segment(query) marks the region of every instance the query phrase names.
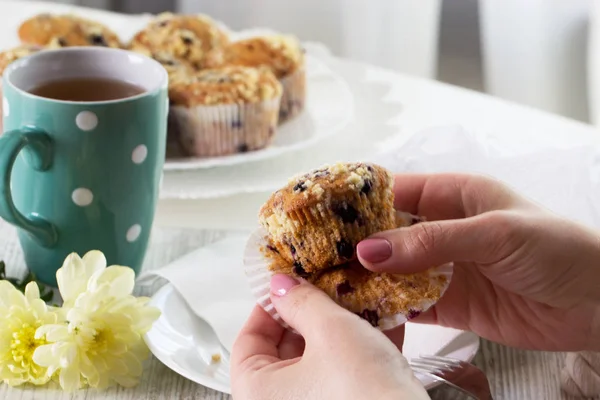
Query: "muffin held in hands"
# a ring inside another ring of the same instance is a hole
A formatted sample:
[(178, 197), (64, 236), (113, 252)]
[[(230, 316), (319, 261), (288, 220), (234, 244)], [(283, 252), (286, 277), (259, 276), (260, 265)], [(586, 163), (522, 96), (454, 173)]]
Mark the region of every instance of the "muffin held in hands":
[(219, 60), (223, 49), (229, 42), (227, 34), (210, 17), (203, 15), (180, 15), (169, 13), (161, 13), (141, 31), (135, 35), (129, 46), (131, 50), (151, 55), (157, 52), (162, 52), (168, 54), (172, 57), (189, 63), (197, 69), (205, 68), (208, 59)]
[(234, 42), (226, 48), (223, 56), (224, 64), (269, 68), (281, 82), (283, 87), (283, 92), (280, 110), (279, 122), (282, 123), (299, 114), (304, 108), (306, 92), (305, 85), (305, 57), (299, 41), (295, 37), (279, 35), (256, 37)]
[(202, 157), (219, 156), (262, 149), (270, 144), (275, 134), (282, 88), (280, 84), (272, 73), (268, 70), (234, 66), (203, 70), (172, 83), (169, 90), (172, 129), (176, 130), (183, 149), (188, 155)]
[(117, 35), (103, 24), (73, 15), (55, 15), (44, 13), (35, 16), (23, 22), (19, 28), (18, 33), (20, 40), (24, 43), (55, 48), (74, 46), (99, 46), (119, 48), (121, 44)]
[(399, 274), (377, 273), (365, 269), (356, 258), (355, 251), (357, 244), (371, 235), (385, 230), (408, 227), (423, 222), (423, 218), (404, 212), (394, 210), (393, 178), (391, 173), (378, 165), (365, 163), (344, 163), (318, 169), (293, 179), (283, 188), (272, 195), (259, 211), (259, 220), (263, 228), (256, 231), (249, 239), (244, 257), (245, 272), (250, 282), (251, 290), (262, 307), (277, 320), (285, 324), (270, 303), (270, 279), (275, 274), (285, 274), (306, 280), (322, 290), (339, 305), (361, 317), (380, 330), (392, 329), (417, 316), (437, 302), (449, 285), (452, 273), (452, 265), (434, 266), (426, 271), (413, 274)]
[(396, 228), (396, 214), (394, 208), (393, 178), (391, 173), (378, 165), (362, 163), (341, 163), (322, 168), (292, 179), (286, 187), (274, 193), (260, 210), (259, 221), (267, 231), (269, 242), (287, 262), (292, 263), (298, 272), (309, 274), (355, 260), (355, 248), (360, 241), (375, 233)]

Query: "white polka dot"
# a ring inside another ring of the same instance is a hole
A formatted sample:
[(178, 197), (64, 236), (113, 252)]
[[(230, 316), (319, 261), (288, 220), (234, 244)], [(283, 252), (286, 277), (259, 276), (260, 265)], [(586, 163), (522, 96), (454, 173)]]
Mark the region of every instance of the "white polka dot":
[(83, 207), (87, 206), (92, 203), (94, 197), (92, 191), (86, 188), (76, 188), (72, 193), (72, 199), (75, 204), (79, 206)]
[(3, 113), (4, 117), (8, 117), (10, 113), (10, 106), (6, 97), (3, 97)]
[(132, 161), (136, 164), (140, 164), (144, 162), (147, 156), (148, 152), (147, 147), (144, 145), (139, 145), (133, 150), (132, 155)]
[(96, 115), (92, 112), (88, 111), (82, 111), (77, 115), (76, 120), (76, 124), (81, 130), (86, 131), (90, 131), (96, 128), (98, 123), (98, 119)]
[(126, 238), (128, 242), (132, 242), (136, 241), (139, 237), (141, 232), (141, 227), (139, 224), (135, 224), (128, 229), (126, 236)]

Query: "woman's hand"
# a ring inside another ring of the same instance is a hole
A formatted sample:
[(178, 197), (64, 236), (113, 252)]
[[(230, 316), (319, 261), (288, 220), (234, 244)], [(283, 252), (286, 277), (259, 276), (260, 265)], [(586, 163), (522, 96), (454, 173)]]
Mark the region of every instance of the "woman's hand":
[(374, 271), (405, 273), (419, 271), (451, 261), (455, 262), (454, 276), (446, 294), (432, 309), (417, 318), (415, 322), (434, 323), (474, 332), (486, 339), (521, 348), (563, 351), (600, 350), (600, 237), (598, 233), (555, 215), (520, 197), (496, 181), (478, 176), (441, 174), (437, 175), (398, 175), (395, 182), (396, 209), (427, 217), (427, 222), (378, 234), (358, 244), (358, 256), (364, 266)]
[[(275, 275), (271, 282), (271, 299), (281, 317), (302, 336), (297, 335), (284, 329), (261, 308), (257, 306), (234, 344), (231, 367), (233, 396), (237, 400), (283, 399), (287, 400), (336, 399), (356, 400), (371, 399), (376, 400), (429, 399), (428, 395), (409, 367), (406, 360), (388, 337), (357, 316), (336, 305), (326, 294), (305, 282), (300, 282), (286, 275)], [(389, 332), (391, 339), (401, 347), (404, 335), (403, 328)]]

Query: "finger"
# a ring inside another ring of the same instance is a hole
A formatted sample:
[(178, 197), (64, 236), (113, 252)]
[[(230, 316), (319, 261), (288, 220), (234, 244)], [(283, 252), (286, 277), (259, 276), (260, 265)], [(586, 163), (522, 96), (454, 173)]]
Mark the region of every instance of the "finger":
[(357, 247), (357, 254), (361, 263), (365, 268), (378, 272), (408, 273), (421, 271), (450, 262), (466, 261), (486, 264), (498, 261), (506, 257), (519, 246), (520, 235), (516, 234), (520, 227), (519, 220), (513, 217), (511, 212), (492, 212), (469, 218), (454, 220), (424, 222), (408, 227), (378, 233), (359, 243)]
[(506, 208), (516, 203), (525, 201), (497, 180), (478, 175), (460, 174), (400, 174), (395, 176), (394, 188), (396, 209), (427, 217), (430, 220), (457, 219), (477, 215), (487, 211)]
[(396, 345), (396, 346), (400, 352), (402, 352), (405, 336), (405, 324), (390, 330), (382, 332)]
[(272, 277), (271, 282), (271, 300), (280, 316), (292, 327), (303, 336), (306, 341), (319, 337), (320, 333), (325, 326), (342, 317), (348, 316), (349, 312), (339, 306), (322, 291), (307, 282), (301, 282), (290, 276), (279, 274)]
[(301, 357), (304, 351), (305, 347), (305, 343), (304, 339), (300, 336), (291, 331), (286, 330), (283, 335), (278, 347), (279, 351), (279, 358), (283, 360), (287, 360), (296, 358)]
[(239, 334), (233, 346), (231, 357), (231, 362), (232, 376), (241, 373), (241, 371), (249, 369), (259, 369), (278, 360), (278, 345), (283, 335), (285, 329), (278, 323), (265, 311), (261, 307), (257, 305), (253, 310), (249, 318)]

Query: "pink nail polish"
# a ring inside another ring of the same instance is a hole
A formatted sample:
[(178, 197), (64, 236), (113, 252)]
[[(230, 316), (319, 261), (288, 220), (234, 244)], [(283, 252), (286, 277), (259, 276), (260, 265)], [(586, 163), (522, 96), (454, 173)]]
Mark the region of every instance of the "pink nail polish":
[(284, 296), (292, 288), (300, 283), (299, 281), (292, 277), (284, 274), (277, 274), (272, 277), (270, 283), (270, 290), (272, 294), (279, 297)]
[(376, 238), (371, 239), (367, 239), (360, 242), (357, 246), (357, 252), (359, 256), (364, 260), (368, 262), (375, 263), (380, 263), (390, 258), (392, 254), (392, 245), (388, 240), (384, 239)]

